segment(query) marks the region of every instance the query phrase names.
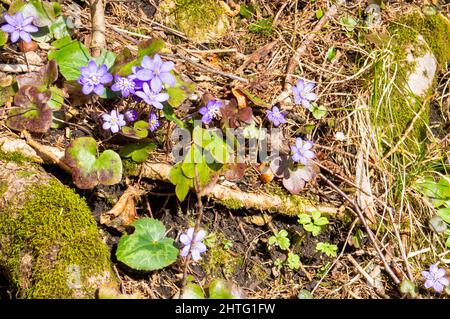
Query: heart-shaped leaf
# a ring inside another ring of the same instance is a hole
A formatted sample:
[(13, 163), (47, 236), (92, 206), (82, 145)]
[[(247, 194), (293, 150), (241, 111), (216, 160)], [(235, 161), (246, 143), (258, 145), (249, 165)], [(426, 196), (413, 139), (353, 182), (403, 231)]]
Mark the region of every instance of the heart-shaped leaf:
[(227, 282), (221, 279), (216, 279), (210, 284), (209, 289), (209, 298), (212, 299), (241, 299), (243, 298), (243, 294), (237, 286), (230, 282)]
[(20, 88), (14, 98), (14, 103), (18, 108), (11, 109), (7, 122), (8, 127), (17, 131), (26, 130), (38, 133), (43, 133), (50, 129), (53, 111), (47, 104), (51, 96), (50, 91), (40, 92), (36, 87), (29, 85)]
[(183, 290), (183, 293), (180, 298), (183, 299), (205, 299), (205, 297), (202, 289), (199, 285), (192, 283), (188, 283)]
[(167, 92), (169, 96), (168, 104), (174, 108), (176, 108), (182, 104), (189, 96), (189, 95), (193, 93), (195, 89), (195, 84), (192, 82), (186, 82), (182, 80), (179, 76), (175, 75), (176, 81), (174, 86), (172, 87), (167, 88)]
[(135, 227), (134, 233), (130, 235), (123, 235), (119, 242), (116, 253), (117, 259), (133, 269), (149, 271), (161, 269), (175, 262), (178, 254), (178, 250), (174, 245), (174, 240), (165, 236), (166, 229), (162, 222), (151, 218), (142, 218), (130, 224)]
[(56, 2), (52, 2), (36, 0), (31, 0), (20, 9), (21, 12), (25, 18), (32, 16), (34, 17), (33, 24), (39, 27), (43, 27), (50, 26), (54, 20), (55, 21), (57, 17), (60, 12), (60, 5)]
[(122, 157), (127, 158), (132, 158), (132, 160), (138, 163), (141, 163), (147, 160), (149, 155), (152, 151), (156, 149), (156, 145), (152, 143), (146, 142), (140, 142), (133, 144), (129, 144), (125, 146), (121, 149), (119, 153)]
[(115, 152), (111, 150), (105, 150), (97, 159), (97, 147), (95, 139), (88, 137), (81, 137), (72, 141), (66, 150), (65, 154), (64, 161), (72, 169), (72, 177), (76, 186), (81, 189), (89, 189), (94, 187), (98, 184), (111, 185), (119, 183), (122, 178), (122, 163), (119, 155)]

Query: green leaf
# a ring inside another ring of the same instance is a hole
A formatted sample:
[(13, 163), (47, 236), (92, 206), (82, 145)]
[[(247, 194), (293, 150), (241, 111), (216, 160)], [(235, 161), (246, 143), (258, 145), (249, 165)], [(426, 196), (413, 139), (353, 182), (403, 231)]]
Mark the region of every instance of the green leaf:
[(180, 162), (178, 164), (172, 167), (169, 174), (169, 178), (171, 182), (175, 185), (176, 185), (175, 190), (176, 195), (179, 200), (183, 201), (187, 195), (190, 189), (194, 187), (193, 179), (186, 177), (183, 173)]
[(130, 158), (134, 161), (138, 163), (141, 163), (147, 160), (150, 153), (156, 149), (156, 145), (152, 143), (148, 142), (140, 142), (126, 145), (120, 150), (119, 155), (125, 158)]
[(336, 55), (336, 50), (335, 46), (333, 46), (329, 48), (327, 52), (326, 57), (329, 61), (333, 60), (333, 59)]
[(57, 111), (61, 109), (61, 108), (64, 103), (64, 97), (65, 95), (63, 91), (59, 88), (55, 86), (51, 86), (49, 89), (51, 93), (51, 95), (50, 99), (47, 103), (47, 104), (53, 111)]
[(184, 122), (177, 118), (177, 117), (174, 112), (173, 108), (170, 105), (164, 104), (163, 109), (164, 116), (167, 120), (172, 121), (180, 128), (184, 128), (185, 127)]
[(346, 15), (340, 19), (341, 24), (343, 25), (346, 30), (350, 32), (354, 30), (356, 25), (358, 24), (358, 20), (352, 16), (348, 15)]
[[(219, 163), (225, 163), (229, 161), (230, 157), (231, 150), (227, 143), (220, 137), (215, 133), (211, 133), (211, 141), (207, 146), (206, 144), (205, 150), (210, 152), (210, 154), (215, 161)], [(208, 157), (208, 162), (213, 162), (209, 160), (209, 158)]]
[(319, 226), (317, 226), (311, 223), (312, 224), (308, 224), (304, 225), (304, 229), (309, 232), (315, 237), (316, 236), (320, 233), (321, 229), (321, 227)]
[(450, 208), (442, 208), (437, 211), (437, 215), (441, 217), (447, 224), (450, 224)]
[(107, 50), (102, 50), (101, 55), (93, 60), (100, 66), (104, 64), (110, 69), (114, 64), (116, 57), (116, 56), (114, 53)]
[(450, 248), (450, 237), (448, 237), (445, 244), (447, 248)]
[(327, 110), (325, 106), (321, 106), (313, 105), (312, 108), (312, 113), (314, 118), (318, 120), (319, 120), (326, 115), (327, 111)]
[(189, 95), (193, 93), (195, 89), (195, 84), (192, 82), (186, 82), (182, 80), (179, 76), (175, 75), (176, 81), (174, 86), (172, 87), (168, 87), (166, 92), (170, 95), (169, 96), (168, 104), (174, 108), (176, 108), (180, 106), (189, 96)]
[(307, 290), (305, 289), (301, 289), (298, 294), (297, 297), (299, 299), (313, 299), (313, 297), (311, 293)]
[(141, 120), (140, 121), (136, 121), (133, 125), (133, 127), (126, 126), (122, 127), (122, 134), (129, 137), (137, 139), (143, 139), (147, 137), (148, 136), (149, 124), (147, 121)]
[(216, 279), (210, 284), (209, 289), (209, 298), (212, 299), (239, 299), (243, 298), (237, 293), (234, 293), (232, 288), (232, 284), (225, 281), (221, 279)]
[[(55, 51), (50, 51), (48, 55), (49, 60), (55, 60), (59, 65), (61, 74), (69, 81), (73, 80), (77, 80), (80, 76), (80, 68), (86, 66), (91, 59), (89, 51), (81, 42), (73, 41), (69, 43), (62, 46), (59, 50)], [(67, 40), (63, 40), (62, 43)]]
[(295, 269), (299, 269), (300, 267), (300, 257), (296, 254), (289, 252), (287, 261), (288, 263), (288, 267), (293, 270)]
[(241, 4), (240, 6), (240, 10), (239, 14), (244, 18), (247, 19), (251, 19), (255, 13), (255, 8), (251, 5)]
[(151, 56), (163, 50), (165, 46), (165, 44), (163, 40), (159, 39), (149, 39), (151, 40), (146, 40), (139, 43), (138, 48), (138, 56), (140, 59), (139, 63), (144, 56)]
[(56, 39), (60, 39), (66, 37), (70, 37), (70, 35), (66, 22), (66, 18), (60, 16), (49, 26), (49, 30), (52, 36)]
[(317, 20), (319, 20), (323, 17), (324, 13), (324, 12), (321, 8), (316, 11), (316, 16)]
[(318, 219), (314, 221), (314, 224), (318, 226), (323, 226), (329, 223), (328, 219), (325, 217), (322, 217), (318, 218)]
[(98, 184), (111, 185), (119, 183), (122, 178), (122, 163), (119, 155), (111, 150), (105, 150), (97, 159), (97, 147), (95, 139), (91, 137), (81, 137), (72, 141), (66, 150), (64, 160), (72, 170), (72, 177), (76, 186), (81, 189), (89, 189), (94, 187)]
[(313, 218), (314, 222), (321, 217), (321, 215), (320, 211), (316, 210), (314, 211), (313, 211), (311, 215), (312, 215), (312, 220)]
[(189, 178), (195, 178), (196, 174), (195, 173), (195, 165), (200, 165), (197, 163), (201, 163), (203, 161), (203, 157), (200, 148), (194, 144), (193, 144), (190, 149), (183, 162), (181, 166), (182, 171), (185, 176)]
[(329, 257), (336, 257), (338, 248), (336, 245), (332, 244), (325, 243), (319, 242), (316, 246), (316, 250), (326, 254)]
[(181, 202), (184, 201), (184, 200), (189, 192), (190, 187), (189, 186), (187, 183), (183, 182), (176, 185), (175, 192), (177, 197)]
[(133, 269), (149, 271), (161, 269), (175, 262), (178, 254), (178, 250), (174, 245), (174, 240), (165, 236), (166, 229), (162, 222), (152, 218), (142, 218), (130, 224), (135, 227), (134, 233), (130, 235), (123, 235), (119, 241), (116, 253), (117, 259)]
[(205, 299), (205, 297), (202, 289), (199, 285), (192, 283), (188, 283), (185, 287), (181, 296), (181, 299)]
[(33, 24), (38, 27), (44, 27), (49, 26), (56, 20), (58, 13), (58, 9), (57, 5), (53, 2), (44, 1), (36, 0), (31, 0), (20, 9), (20, 13), (21, 12), (25, 18), (32, 16), (34, 17)]
[(273, 31), (272, 23), (272, 19), (270, 18), (264, 18), (250, 24), (249, 27), (249, 32), (265, 35), (270, 35)]
[(305, 213), (298, 215), (298, 223), (303, 225), (308, 224), (312, 222), (311, 217), (307, 214), (303, 214)]
[(407, 279), (406, 279), (402, 281), (400, 285), (400, 292), (404, 294), (409, 294), (410, 297), (415, 298), (417, 297), (417, 293), (415, 284), (411, 281)]
[(0, 47), (1, 47), (7, 43), (8, 37), (8, 33), (4, 32), (5, 31), (0, 30)]

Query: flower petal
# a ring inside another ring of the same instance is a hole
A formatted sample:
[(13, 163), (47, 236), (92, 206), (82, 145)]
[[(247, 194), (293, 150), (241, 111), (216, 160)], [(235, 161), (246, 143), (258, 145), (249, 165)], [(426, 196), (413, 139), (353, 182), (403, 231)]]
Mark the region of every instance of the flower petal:
[(304, 96), (306, 97), (304, 98), (310, 101), (315, 101), (319, 98), (318, 97), (315, 93), (306, 93)]
[(199, 261), (201, 258), (200, 253), (195, 249), (194, 248), (191, 252), (192, 256), (192, 259), (195, 261)]
[(313, 159), (315, 157), (315, 153), (313, 151), (307, 150), (305, 151), (304, 152), (304, 157), (308, 158), (309, 159)]
[(15, 18), (7, 14), (4, 14), (4, 19), (5, 17), (6, 22), (12, 26), (17, 26), (17, 24)]
[(200, 254), (207, 251), (207, 248), (205, 244), (200, 242), (198, 242), (195, 247), (197, 249), (194, 249), (200, 253)]
[(156, 101), (152, 101), (151, 106), (152, 104), (155, 108), (159, 109), (163, 109), (164, 108), (163, 104), (159, 103), (161, 102)]
[(302, 100), (301, 102), (304, 107), (309, 110), (311, 109), (311, 105), (309, 101), (306, 99), (302, 99)]
[(196, 235), (196, 242), (200, 242), (201, 241), (205, 238), (206, 234), (206, 231), (202, 229), (198, 231)]
[(185, 234), (181, 234), (180, 239), (179, 237), (180, 242), (184, 244), (185, 245), (190, 245), (191, 243), (191, 239)]
[(98, 70), (98, 69), (97, 65), (95, 61), (91, 60), (90, 62), (89, 60), (88, 66), (87, 66), (90, 72), (92, 73), (96, 73)]
[(102, 126), (103, 129), (105, 130), (109, 130), (111, 127), (111, 123), (109, 122), (104, 122)]
[(304, 84), (305, 84), (303, 79), (299, 79), (296, 84), (295, 86), (299, 93), (300, 92), (304, 90)]
[(100, 96), (104, 94), (105, 89), (104, 86), (99, 84), (100, 85), (96, 85), (94, 88), (94, 92), (98, 95)]
[(309, 92), (315, 88), (315, 84), (311, 82), (310, 82), (306, 84), (305, 85), (303, 90), (306, 94), (306, 92)]
[(32, 41), (31, 37), (28, 33), (24, 31), (20, 31), (19, 33), (20, 37), (24, 42), (29, 43)]
[(94, 86), (93, 85), (89, 83), (85, 83), (83, 86), (82, 90), (83, 94), (87, 95), (91, 94), (94, 88)]
[(169, 94), (165, 93), (160, 93), (155, 96), (155, 100), (159, 102), (164, 102), (168, 100), (169, 98)]
[(119, 126), (116, 124), (111, 124), (111, 132), (114, 133), (118, 133), (119, 131)]
[(33, 16), (29, 16), (23, 20), (22, 25), (24, 27), (30, 25), (31, 23), (34, 19), (34, 17)]
[(8, 33), (12, 33), (15, 32), (16, 28), (15, 30), (15, 27), (9, 24), (6, 24), (2, 26), (1, 29), (3, 31)]
[(14, 31), (16, 32), (11, 33), (11, 37), (10, 39), (11, 43), (14, 43), (18, 41), (20, 35), (19, 31)]
[(27, 25), (23, 27), (23, 30), (30, 33), (34, 33), (38, 31), (38, 28), (36, 26), (32, 25)]
[(182, 250), (180, 254), (181, 256), (186, 257), (188, 255), (190, 247), (190, 245), (186, 245), (188, 246), (185, 246)]
[(107, 73), (103, 75), (100, 80), (101, 83), (108, 83), (112, 81), (113, 79), (112, 75), (108, 73)]
[(174, 76), (171, 73), (167, 72), (163, 72), (165, 73), (161, 73), (160, 76), (159, 76), (162, 81), (163, 82), (167, 84), (172, 87), (175, 85), (176, 80)]
[(188, 237), (192, 240), (193, 238), (194, 228), (192, 227), (188, 229), (186, 233)]
[(175, 65), (174, 62), (170, 61), (169, 61), (162, 63), (162, 64), (160, 68), (160, 71), (163, 72), (169, 72), (173, 69)]
[(160, 78), (158, 77), (154, 77), (151, 81), (150, 83), (152, 91), (156, 93), (159, 93), (162, 89), (162, 82)]

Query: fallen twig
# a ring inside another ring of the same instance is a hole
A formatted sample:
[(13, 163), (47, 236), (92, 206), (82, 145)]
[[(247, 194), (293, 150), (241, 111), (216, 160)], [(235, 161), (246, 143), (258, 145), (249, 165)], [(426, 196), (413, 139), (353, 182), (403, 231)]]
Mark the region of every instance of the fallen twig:
[(24, 64), (0, 64), (0, 71), (2, 72), (15, 73), (31, 72), (35, 72), (40, 70), (40, 67), (31, 65), (28, 66)]
[(102, 0), (91, 0), (90, 3), (92, 29), (91, 49), (93, 57), (97, 57), (101, 54), (101, 50), (105, 48), (106, 46), (105, 32), (106, 30), (105, 24), (104, 7)]

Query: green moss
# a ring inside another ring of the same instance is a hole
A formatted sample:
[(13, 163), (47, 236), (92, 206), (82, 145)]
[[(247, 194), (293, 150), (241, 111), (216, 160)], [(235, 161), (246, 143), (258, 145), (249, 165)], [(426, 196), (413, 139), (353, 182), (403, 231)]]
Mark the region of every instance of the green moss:
[[(16, 203), (11, 203), (0, 216), (0, 266), (6, 270), (12, 286), (21, 292), (20, 298), (72, 298), (78, 296), (89, 296), (94, 297), (95, 286), (110, 270), (110, 254), (107, 247), (100, 239), (95, 222), (85, 201), (71, 189), (52, 179), (49, 184), (28, 189), (25, 198), (30, 199), (17, 210)], [(68, 281), (70, 277), (68, 270), (80, 268), (80, 279), (81, 287), (76, 289), (69, 286)], [(31, 282), (27, 282), (27, 278), (31, 278)]]
[[(424, 97), (417, 97), (412, 95), (407, 88), (407, 77), (415, 68), (415, 64), (406, 59), (409, 52), (415, 57), (419, 57), (430, 51), (434, 54), (441, 69), (450, 61), (450, 25), (447, 19), (441, 15), (426, 16), (417, 10), (400, 18), (397, 23), (392, 24), (388, 29), (391, 41), (386, 49), (391, 53), (386, 56), (386, 51), (381, 53), (379, 58), (374, 67), (374, 74), (370, 109), (372, 122), (375, 128), (380, 145), (380, 149), (388, 150), (393, 147), (404, 134), (422, 107)], [(399, 151), (414, 154), (420, 153), (426, 145), (422, 142), (426, 139), (426, 133), (429, 122), (429, 106), (427, 105), (421, 115), (414, 125), (413, 129), (408, 135)], [(419, 35), (423, 36), (423, 40), (419, 40)], [(433, 92), (427, 92), (428, 96)]]
[(15, 151), (6, 153), (1, 150), (0, 151), (0, 160), (3, 160), (7, 162), (11, 161), (16, 163), (21, 164), (28, 162), (33, 162), (36, 161), (32, 158), (28, 157), (24, 155), (20, 152)]
[(244, 207), (241, 201), (238, 200), (233, 198), (229, 198), (231, 199), (226, 199), (215, 202), (227, 208), (232, 210), (236, 210), (244, 208)]
[(7, 191), (8, 187), (8, 183), (2, 180), (0, 180), (0, 196), (1, 198), (6, 191)]
[(166, 20), (175, 24), (176, 28), (188, 36), (193, 40), (199, 42), (204, 42), (214, 38), (219, 37), (224, 35), (229, 22), (224, 9), (217, 0), (168, 0), (160, 4), (160, 11), (166, 16)]
[(139, 167), (139, 165), (135, 162), (130, 159), (122, 159), (123, 171), (123, 175), (126, 176), (134, 176), (137, 174)]
[[(237, 271), (238, 267), (242, 265), (243, 261), (243, 256), (234, 257), (229, 251), (224, 248), (222, 243), (225, 237), (224, 237), (223, 233), (216, 232), (211, 235), (215, 237), (214, 243), (208, 247), (208, 251), (207, 258), (201, 260), (201, 265), (208, 275), (214, 277), (218, 278), (224, 276), (227, 278), (232, 277)], [(210, 237), (211, 233), (207, 236)]]

